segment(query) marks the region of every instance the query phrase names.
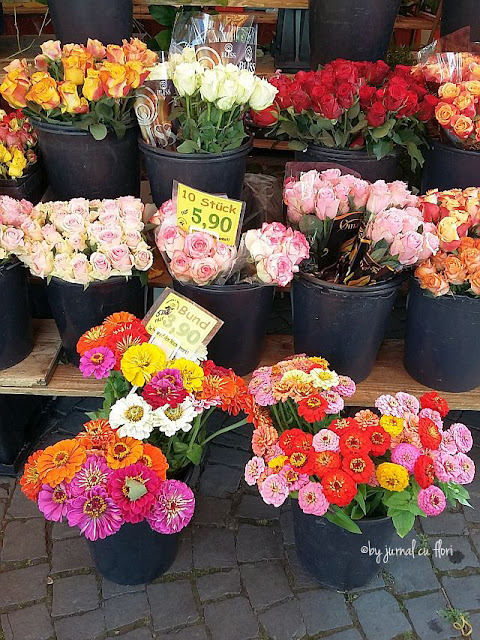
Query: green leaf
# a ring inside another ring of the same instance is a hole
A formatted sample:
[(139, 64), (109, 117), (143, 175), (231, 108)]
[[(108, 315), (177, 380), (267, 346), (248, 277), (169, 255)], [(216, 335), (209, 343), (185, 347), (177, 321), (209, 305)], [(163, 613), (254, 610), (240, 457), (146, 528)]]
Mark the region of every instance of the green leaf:
[(149, 5), (149, 12), (153, 19), (160, 24), (166, 27), (172, 27), (174, 23), (177, 11), (174, 7), (162, 5)]
[(366, 510), (365, 499), (363, 495), (360, 491), (357, 491), (357, 495), (355, 496), (355, 500), (360, 508), (364, 516), (365, 514), (366, 516)]
[(173, 450), (177, 453), (184, 453), (188, 451), (188, 444), (177, 440), (176, 439), (173, 443)]
[(356, 118), (359, 115), (360, 111), (360, 103), (358, 102), (352, 106), (348, 111), (347, 114), (349, 119), (352, 120)]
[(156, 44), (156, 50), (166, 51), (169, 49), (171, 41), (172, 33), (171, 29), (165, 29), (156, 34), (156, 35), (153, 39)]
[(95, 104), (95, 111), (99, 117), (104, 119), (109, 120), (113, 117), (113, 111), (112, 107), (108, 104), (100, 101)]
[(99, 418), (99, 411), (95, 411), (93, 412), (86, 412), (87, 417), (91, 420), (95, 420)]
[(414, 142), (407, 142), (406, 145), (407, 151), (412, 160), (412, 167), (413, 165), (413, 161), (416, 161), (422, 167), (424, 163), (424, 158), (422, 153), (418, 147)]
[(200, 464), (203, 450), (201, 446), (197, 443), (193, 443), (190, 448), (187, 452), (187, 457), (193, 464), (197, 466)]
[(358, 534), (362, 534), (361, 530), (357, 524), (342, 511), (336, 504), (333, 508), (333, 512), (328, 510), (325, 515), (326, 519), (340, 527), (345, 529), (353, 533)]
[(118, 139), (122, 139), (124, 136), (126, 132), (126, 126), (124, 122), (116, 120), (111, 120), (110, 123)]
[(100, 123), (96, 123), (89, 126), (89, 130), (91, 134), (94, 138), (95, 140), (100, 141), (104, 139), (107, 135), (107, 132), (108, 134), (107, 128), (104, 124)]
[(184, 142), (180, 144), (177, 148), (177, 152), (180, 153), (198, 153), (199, 149), (198, 145), (192, 140), (185, 140)]
[(391, 128), (391, 124), (387, 121), (385, 124), (379, 127), (374, 128), (371, 133), (372, 133), (373, 137), (377, 139), (380, 139), (386, 136), (390, 132)]
[(125, 483), (128, 489), (128, 497), (131, 502), (138, 500), (142, 497), (147, 493), (147, 489), (143, 483), (133, 478), (126, 476)]
[(415, 515), (409, 511), (402, 511), (393, 515), (393, 523), (398, 534), (402, 539), (406, 536), (413, 527), (415, 519)]
[(288, 147), (291, 150), (299, 151), (303, 151), (308, 147), (307, 143), (297, 140), (293, 140), (289, 142)]

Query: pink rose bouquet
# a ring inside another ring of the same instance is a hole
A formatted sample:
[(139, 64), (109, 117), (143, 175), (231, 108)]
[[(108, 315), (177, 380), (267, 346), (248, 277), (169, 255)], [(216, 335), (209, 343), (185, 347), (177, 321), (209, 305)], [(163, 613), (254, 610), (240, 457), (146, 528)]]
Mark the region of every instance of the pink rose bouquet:
[(26, 241), (25, 243), (26, 232), (31, 222), (32, 204), (25, 200), (19, 201), (7, 196), (0, 196), (0, 262), (8, 261), (16, 256), (19, 257), (25, 253), (26, 249)]

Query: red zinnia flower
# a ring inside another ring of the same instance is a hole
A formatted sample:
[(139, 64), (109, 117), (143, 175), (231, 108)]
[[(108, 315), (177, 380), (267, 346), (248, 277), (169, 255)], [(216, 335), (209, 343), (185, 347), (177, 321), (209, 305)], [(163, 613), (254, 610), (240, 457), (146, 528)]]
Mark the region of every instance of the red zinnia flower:
[(343, 470), (350, 474), (357, 483), (366, 483), (372, 475), (374, 471), (374, 464), (370, 457), (366, 455), (352, 454), (344, 457), (342, 464)]
[(294, 438), (292, 446), (294, 452), (297, 451), (307, 453), (311, 450), (313, 438), (312, 434), (306, 433), (300, 430), (300, 432)]
[(330, 503), (335, 504), (340, 507), (348, 505), (356, 495), (357, 491), (357, 485), (350, 475), (341, 469), (338, 469), (327, 472), (324, 476), (321, 483), (324, 491), (325, 496)]
[(340, 436), (348, 430), (351, 430), (355, 428), (359, 428), (359, 425), (355, 419), (348, 417), (350, 418), (339, 418), (332, 421), (328, 427)]
[(321, 478), (329, 471), (340, 468), (341, 462), (340, 454), (331, 450), (326, 450), (319, 452), (313, 451), (309, 457), (309, 464), (306, 472), (310, 475), (315, 475)]
[(115, 369), (119, 370), (121, 360), (126, 350), (135, 345), (139, 345), (148, 341), (150, 336), (141, 322), (137, 321), (134, 323), (124, 323), (116, 326), (109, 334), (107, 338), (107, 346), (114, 352), (116, 359)]
[(328, 402), (319, 394), (314, 394), (301, 400), (298, 404), (298, 414), (304, 418), (308, 423), (314, 423), (324, 419), (326, 415), (326, 410), (328, 407)]
[(420, 398), (421, 408), (429, 408), (435, 410), (439, 412), (442, 418), (446, 416), (450, 409), (448, 403), (435, 391), (431, 391), (433, 392), (426, 393)]
[(436, 450), (438, 449), (442, 441), (442, 436), (436, 424), (429, 418), (421, 417), (419, 420), (418, 431), (422, 445), (427, 449)]
[(342, 455), (357, 454), (368, 454), (371, 449), (371, 442), (368, 433), (356, 430), (357, 429), (350, 429), (342, 434), (340, 437), (340, 448)]
[(391, 439), (390, 435), (380, 426), (379, 426), (369, 428), (368, 434), (370, 438), (371, 444), (371, 454), (374, 456), (380, 456), (384, 454), (388, 449), (390, 445)]
[(121, 510), (123, 516), (126, 522), (137, 523), (143, 520), (149, 513), (155, 501), (157, 492), (160, 486), (161, 481), (154, 470), (140, 463), (136, 463), (120, 469), (113, 470), (108, 480), (107, 485), (108, 492), (110, 496)]
[(415, 462), (414, 469), (414, 473), (415, 479), (421, 488), (425, 489), (432, 485), (435, 479), (434, 461), (430, 456), (426, 455), (420, 455)]
[(294, 451), (294, 444), (296, 436), (302, 436), (304, 432), (301, 429), (296, 428), (290, 429), (283, 432), (279, 439), (279, 444), (282, 449), (286, 455), (291, 455)]

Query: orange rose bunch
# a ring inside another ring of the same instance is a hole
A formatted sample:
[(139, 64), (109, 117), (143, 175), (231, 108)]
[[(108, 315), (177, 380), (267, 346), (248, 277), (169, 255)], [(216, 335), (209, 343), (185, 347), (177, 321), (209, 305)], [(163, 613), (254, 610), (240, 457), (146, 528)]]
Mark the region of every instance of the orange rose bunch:
[(133, 105), (129, 99), (148, 76), (149, 68), (159, 57), (140, 40), (133, 38), (128, 43), (125, 39), (122, 45), (104, 45), (97, 40), (88, 40), (87, 45), (68, 44), (62, 47), (60, 41), (49, 41), (41, 45), (42, 53), (35, 58), (33, 66), (29, 65), (26, 60), (15, 60), (5, 67), (6, 74), (0, 86), (0, 93), (12, 107), (25, 109), (26, 113), (34, 117), (69, 122), (83, 128), (88, 128), (95, 139), (102, 140), (107, 134), (109, 129), (114, 131), (118, 137), (122, 137)]
[(440, 86), (438, 93), (440, 100), (435, 109), (435, 118), (444, 131), (448, 139), (455, 144), (468, 148), (479, 148), (480, 140), (480, 109), (479, 105), (480, 91), (480, 80), (471, 80), (457, 83), (448, 82)]

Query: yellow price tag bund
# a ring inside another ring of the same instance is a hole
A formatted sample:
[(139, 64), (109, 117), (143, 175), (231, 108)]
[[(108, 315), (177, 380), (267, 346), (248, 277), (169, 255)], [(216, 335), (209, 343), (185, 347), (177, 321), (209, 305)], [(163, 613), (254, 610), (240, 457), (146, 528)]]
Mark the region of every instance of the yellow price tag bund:
[(241, 228), (245, 211), (245, 203), (243, 202), (205, 193), (178, 182), (174, 180), (173, 187), (173, 198), (177, 200), (177, 225), (188, 231), (204, 231), (216, 236), (218, 240), (228, 245), (236, 246)]

